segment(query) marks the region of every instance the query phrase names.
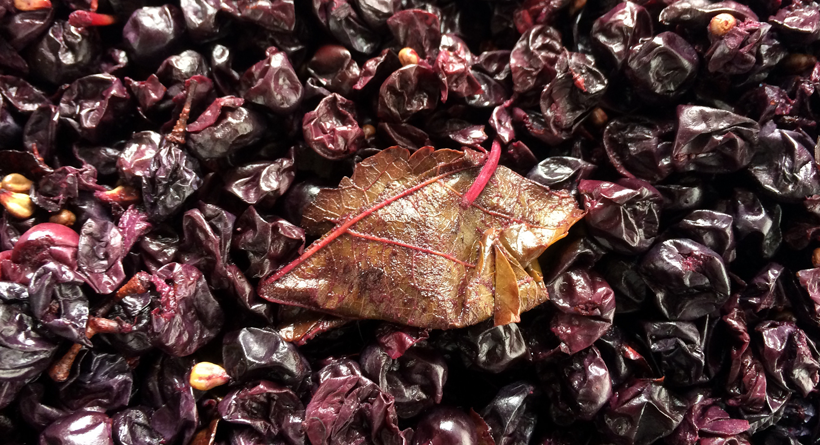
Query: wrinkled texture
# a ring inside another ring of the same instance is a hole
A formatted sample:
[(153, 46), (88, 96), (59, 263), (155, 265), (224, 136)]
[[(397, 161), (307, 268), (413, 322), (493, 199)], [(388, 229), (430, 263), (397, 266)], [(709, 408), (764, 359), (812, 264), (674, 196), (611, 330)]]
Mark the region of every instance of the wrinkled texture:
[[(549, 414), (553, 421), (560, 425), (568, 425), (577, 420), (592, 420), (597, 413), (606, 405), (612, 395), (612, 384), (606, 364), (597, 348), (593, 346), (559, 362), (555, 368), (551, 368), (541, 376), (543, 382), (550, 401)], [(521, 433), (514, 427), (508, 427), (508, 435)], [(493, 422), (488, 421), (492, 427)]]
[(40, 438), (40, 445), (115, 445), (112, 438), (111, 419), (103, 413), (91, 411), (78, 411), (57, 420), (42, 432)]
[(584, 198), (584, 205), (587, 212), (585, 222), (595, 239), (605, 247), (619, 253), (631, 254), (643, 252), (651, 247), (659, 230), (662, 197), (659, 192), (646, 182), (636, 179), (623, 179), (616, 183), (588, 180), (582, 180), (577, 188)]
[(610, 9), (607, 13), (596, 19), (592, 27), (590, 36), (594, 50), (601, 54), (609, 67), (618, 68), (626, 61), (630, 48), (652, 35), (652, 20), (647, 10), (640, 5), (632, 2), (623, 2)]
[(610, 162), (624, 176), (630, 178), (638, 178), (653, 183), (663, 180), (673, 172), (671, 134), (674, 129), (671, 123), (657, 124), (649, 120), (637, 119), (615, 119), (608, 124), (603, 135), (603, 144)]
[[(100, 38), (93, 28), (81, 28), (75, 27), (62, 20), (56, 20), (29, 53), (28, 61), (33, 74), (53, 84), (69, 83), (84, 75), (94, 72), (92, 64), (99, 55), (100, 49)], [(36, 29), (32, 29), (35, 36), (39, 34)], [(21, 26), (32, 26), (28, 23)]]
[(820, 174), (817, 170), (814, 158), (809, 150), (814, 150), (814, 142), (802, 131), (778, 130), (771, 121), (761, 129), (760, 142), (761, 148), (752, 160), (749, 170), (760, 185), (768, 192), (782, 199), (796, 201), (804, 199), (812, 195), (820, 193)]
[(643, 328), (649, 349), (659, 365), (661, 371), (665, 378), (664, 382), (677, 386), (690, 386), (708, 381), (709, 377), (706, 373), (706, 361), (707, 341), (713, 328), (708, 322), (644, 322)]
[(0, 364), (0, 380), (4, 382), (32, 380), (48, 367), (52, 357), (56, 352), (57, 345), (44, 334), (41, 329), (37, 329), (34, 319), (16, 306), (9, 304), (1, 304), (0, 309), (0, 318), (3, 328), (0, 338)]
[(433, 109), (438, 105), (440, 93), (439, 80), (432, 69), (426, 64), (415, 64), (403, 67), (392, 73), (380, 87), (378, 107), (378, 116), (382, 119), (392, 122), (400, 122), (407, 121), (415, 114)]
[(633, 83), (638, 93), (644, 96), (649, 100), (667, 100), (681, 96), (693, 85), (699, 66), (699, 59), (696, 51), (685, 39), (672, 32), (663, 32), (650, 39), (641, 42), (630, 48), (626, 63), (626, 75)]
[(193, 154), (206, 161), (225, 157), (243, 148), (253, 145), (261, 139), (265, 132), (266, 123), (262, 115), (246, 107), (231, 108), (221, 108), (219, 113), (214, 114), (220, 118), (212, 120), (211, 126), (198, 121), (190, 125), (189, 131), (194, 131), (189, 134), (187, 146)]
[(615, 310), (615, 296), (613, 291), (598, 273), (575, 269), (571, 270), (560, 276), (548, 286), (551, 304), (559, 311), (553, 318), (550, 325), (551, 332), (561, 341), (558, 349), (567, 354), (574, 354), (590, 346), (608, 330), (612, 323)]
[(639, 445), (648, 445), (672, 433), (677, 426), (682, 421), (687, 408), (686, 401), (668, 390), (656, 380), (638, 379), (617, 389), (610, 400), (610, 404), (600, 418), (600, 426), (605, 435), (618, 443), (627, 443)]
[(201, 272), (192, 266), (175, 263), (170, 263), (157, 270), (151, 279), (160, 295), (159, 306), (151, 311), (151, 337), (155, 346), (175, 356), (186, 356), (194, 352), (214, 337), (223, 325), (223, 313), (218, 302), (214, 299)]
[(417, 9), (410, 9), (397, 12), (390, 17), (386, 22), (392, 34), (401, 47), (408, 47), (414, 49), (422, 59), (427, 58), (431, 61), (435, 59), (442, 40), (441, 29), (439, 19), (436, 15), (429, 12)]
[(286, 54), (275, 47), (271, 47), (266, 50), (266, 58), (249, 68), (240, 79), (240, 88), (246, 101), (264, 106), (278, 114), (287, 114), (293, 111), (302, 99), (303, 87), (296, 74)]
[(319, 385), (306, 408), (303, 427), (311, 444), (320, 445), (330, 445), (336, 443), (354, 443), (367, 441), (376, 445), (403, 445), (408, 442), (398, 427), (393, 398), (374, 383), (362, 376), (357, 364), (353, 362), (340, 361), (331, 363), (319, 371)]
[(129, 96), (128, 92), (119, 79), (109, 74), (97, 74), (79, 79), (70, 85), (62, 97), (60, 103), (60, 117), (66, 121), (81, 137), (93, 142), (97, 142), (108, 132), (116, 127), (118, 123), (115, 119), (127, 111)]
[(257, 385), (242, 389), (238, 389), (230, 393), (219, 402), (218, 409), (220, 416), (227, 422), (243, 425), (247, 425), (263, 435), (266, 440), (291, 445), (297, 445), (304, 442), (304, 433), (302, 429), (302, 423), (304, 419), (304, 407), (294, 393), (271, 382), (261, 381)]
[(556, 76), (544, 89), (540, 98), (540, 107), (544, 121), (545, 131), (539, 138), (551, 144), (557, 144), (570, 138), (575, 128), (591, 109), (597, 104), (607, 87), (606, 77), (596, 68), (592, 58), (581, 53), (565, 53), (558, 59)]
[(316, 109), (305, 114), (302, 125), (305, 142), (317, 153), (327, 159), (336, 160), (355, 154), (365, 142), (364, 134), (356, 121), (356, 114), (353, 102), (349, 101), (335, 93), (321, 100)]
[(258, 214), (255, 208), (250, 206), (236, 222), (235, 233), (232, 242), (232, 247), (243, 252), (247, 255), (250, 264), (245, 273), (254, 278), (259, 278), (269, 275), (297, 255), (303, 252), (305, 240), (304, 230), (280, 218), (266, 218)]
[(142, 194), (148, 215), (155, 221), (162, 221), (178, 211), (188, 197), (198, 189), (202, 181), (198, 173), (198, 162), (184, 151), (175, 146), (169, 144), (161, 147), (153, 157), (142, 185)]
[(132, 57), (139, 59), (156, 59), (167, 55), (172, 46), (182, 37), (185, 27), (183, 15), (179, 9), (171, 4), (166, 6), (151, 7), (147, 6), (138, 9), (130, 16), (123, 29), (123, 38)]
[(448, 366), (439, 353), (432, 350), (415, 347), (408, 350), (398, 358), (392, 359), (385, 349), (379, 345), (371, 345), (363, 350), (360, 356), (359, 361), (363, 375), (378, 383), (382, 390), (393, 396), (397, 415), (401, 418), (413, 418), (427, 408), (440, 403), (443, 395), (443, 388), (446, 382)]
[(699, 106), (678, 106), (678, 128), (672, 152), (672, 158), (676, 171), (690, 171), (695, 170), (708, 173), (727, 173), (741, 169), (750, 163), (755, 153), (760, 127), (756, 122), (727, 111)]
[(497, 374), (514, 367), (527, 358), (529, 353), (526, 342), (517, 324), (513, 323), (500, 326), (492, 326), (488, 321), (470, 327), (461, 340), (459, 346), (463, 359), (470, 366), (483, 371)]
[[(182, 0), (175, 2), (135, 0), (0, 0), (0, 349), (0, 435), (2, 444), (179, 445), (595, 445), (793, 445), (817, 443), (820, 400), (820, 182), (815, 161), (820, 117), (820, 5), (810, 0), (605, 0)], [(193, 377), (224, 384), (205, 391), (190, 386), (191, 368), (202, 361), (220, 365), (226, 372)]]
[(693, 241), (685, 239), (672, 239), (656, 245), (645, 255), (640, 267), (640, 271), (647, 284), (654, 292), (657, 306), (668, 320), (692, 320), (712, 312), (723, 304), (728, 298), (730, 290), (728, 277), (722, 258), (713, 251)]
[[(520, 313), (545, 300), (547, 295), (540, 281), (541, 275), (534, 260), (548, 245), (564, 236), (566, 229), (582, 215), (567, 194), (551, 193), (503, 168), (496, 171), (495, 178), (476, 202), (483, 209), (494, 209), (504, 215), (517, 214), (526, 222), (518, 223), (506, 216), (497, 219), (474, 206), (466, 210), (457, 210), (460, 197), (434, 185), (438, 180), (447, 181), (453, 190), (464, 190), (474, 179), (474, 161), (470, 152), (419, 150), (411, 158), (406, 150), (391, 148), (359, 165), (352, 179), (346, 179), (339, 189), (321, 191), (316, 201), (308, 210), (302, 222), (310, 233), (321, 233), (333, 227), (328, 223), (346, 215), (372, 216), (357, 225), (339, 226), (306, 250), (302, 257), (262, 282), (259, 294), (271, 301), (333, 311), (338, 316), (377, 318), (420, 327), (450, 327), (471, 325), (493, 316), (497, 325), (518, 320)], [(450, 231), (451, 241), (432, 237), (440, 234), (441, 228), (425, 224), (450, 224), (423, 217), (425, 200), (435, 200), (450, 207), (455, 214), (464, 213), (463, 221), (476, 228), (462, 232)], [(326, 265), (335, 258), (349, 257), (348, 252), (367, 246), (387, 246), (392, 255), (416, 259), (393, 257), (388, 263), (377, 257), (335, 269), (340, 274), (332, 278), (339, 291), (327, 287), (321, 282), (330, 282)], [(411, 202), (417, 202), (418, 230), (391, 233), (388, 217), (392, 209), (403, 208)], [(429, 285), (405, 284), (408, 263), (436, 273), (426, 276), (432, 280)], [(521, 194), (532, 196), (526, 209), (518, 202), (505, 201), (493, 191), (515, 186)], [(405, 183), (398, 189), (390, 188), (385, 178), (396, 178)], [(404, 292), (386, 300), (381, 294), (385, 290)], [(400, 194), (413, 188), (420, 190), (403, 201)], [(495, 291), (481, 283), (494, 275)], [(396, 301), (414, 301), (414, 307), (395, 306)], [(366, 211), (370, 206), (384, 206), (384, 210)], [(403, 238), (414, 234), (431, 238)], [(526, 285), (520, 285), (518, 280), (531, 278)], [(467, 285), (466, 294), (456, 290)], [(343, 272), (348, 266), (356, 269)], [(441, 291), (449, 293), (442, 299)]]
[(132, 371), (123, 357), (115, 354), (111, 354), (88, 352), (78, 361), (76, 374), (69, 377), (60, 389), (60, 398), (64, 405), (73, 410), (97, 407), (107, 411), (114, 410), (127, 406), (131, 395), (133, 384)]
[(489, 427), (494, 441), (496, 445), (511, 445), (521, 443), (530, 443), (530, 439), (534, 431), (536, 420), (537, 393), (534, 386), (526, 383), (512, 383), (501, 388), (493, 399), (481, 412), (481, 416)]
[(310, 374), (310, 368), (306, 360), (291, 343), (286, 343), (276, 331), (265, 328), (245, 328), (224, 335), (222, 345), (222, 353), (223, 365), (230, 376), (237, 381), (248, 381), (258, 379), (269, 380), (297, 388)]
[(538, 25), (523, 33), (510, 54), (510, 68), (515, 92), (520, 93), (528, 92), (537, 86), (543, 85), (552, 80), (556, 74), (555, 66), (563, 49), (560, 34), (557, 30), (548, 26)]
[(46, 326), (52, 333), (89, 346), (91, 341), (86, 337), (86, 327), (89, 315), (89, 305), (87, 297), (80, 286), (82, 282), (77, 275), (65, 266), (58, 263), (47, 263), (32, 274), (28, 289), (32, 314)]

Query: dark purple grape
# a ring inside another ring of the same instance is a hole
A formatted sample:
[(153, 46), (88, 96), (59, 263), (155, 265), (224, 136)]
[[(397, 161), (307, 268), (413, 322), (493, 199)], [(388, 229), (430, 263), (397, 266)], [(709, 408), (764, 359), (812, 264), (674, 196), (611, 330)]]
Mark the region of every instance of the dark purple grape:
[(70, 85), (63, 95), (60, 102), (60, 118), (66, 122), (82, 137), (92, 142), (98, 142), (119, 125), (118, 119), (129, 111), (129, 95), (125, 87), (119, 79), (109, 74), (98, 74), (80, 78)]
[(176, 7), (171, 5), (152, 7), (142, 7), (133, 12), (123, 28), (123, 39), (132, 57), (144, 60), (156, 60), (168, 55), (182, 36), (185, 30), (185, 24), (182, 12)]
[(647, 284), (654, 292), (657, 306), (669, 320), (693, 320), (714, 311), (725, 303), (729, 296), (730, 284), (726, 269), (722, 259), (717, 253), (693, 241), (685, 239), (671, 239), (655, 246), (644, 257), (640, 267), (640, 271)]
[(273, 383), (264, 380), (255, 385), (234, 390), (226, 396), (219, 402), (218, 411), (223, 420), (231, 424), (246, 425), (254, 429), (267, 440), (290, 445), (296, 445), (304, 443), (304, 432), (302, 426), (305, 414), (304, 406), (294, 393)]
[(365, 143), (364, 134), (357, 122), (354, 103), (335, 93), (323, 99), (315, 110), (305, 114), (302, 125), (305, 142), (318, 154), (328, 159), (335, 160), (347, 157), (357, 152)]
[(266, 107), (278, 114), (287, 114), (293, 111), (300, 103), (303, 93), (303, 87), (296, 74), (286, 54), (274, 47), (266, 49), (266, 58), (249, 68), (240, 79), (240, 86), (243, 98), (249, 102), (255, 103)]
[(621, 67), (627, 58), (630, 48), (653, 35), (653, 28), (650, 14), (645, 8), (638, 4), (630, 2), (624, 2), (619, 4), (600, 17), (596, 19), (592, 27), (590, 36), (594, 50), (602, 55), (605, 65), (617, 69)]
[(660, 222), (662, 197), (659, 192), (646, 182), (636, 179), (621, 179), (617, 184), (599, 181), (582, 180), (577, 189), (583, 194), (585, 207), (587, 211), (586, 223), (596, 240), (605, 247), (616, 252), (628, 254), (640, 253), (649, 249), (658, 233)]
[(706, 107), (682, 105), (678, 107), (678, 127), (671, 158), (677, 171), (696, 171), (704, 173), (726, 173), (739, 170), (750, 163), (756, 151), (760, 127), (756, 122), (727, 111)]
[(179, 357), (190, 355), (217, 335), (222, 326), (224, 315), (219, 304), (212, 295), (201, 272), (192, 266), (170, 262), (155, 272), (151, 279), (160, 295), (157, 307), (152, 310), (152, 320), (151, 337), (154, 345), (169, 354)]
[(30, 51), (28, 60), (32, 73), (38, 77), (56, 85), (68, 83), (93, 72), (95, 67), (92, 65), (100, 54), (101, 43), (99, 36), (94, 28), (81, 28), (75, 27), (64, 21), (60, 20), (55, 22)]
[(524, 33), (517, 42), (510, 55), (510, 68), (515, 92), (520, 93), (527, 92), (536, 88), (549, 82), (556, 76), (556, 64), (563, 50), (560, 33), (552, 27), (540, 25), (532, 28)]
[[(541, 379), (550, 402), (549, 414), (553, 421), (560, 425), (569, 425), (578, 420), (587, 421), (592, 420), (595, 416), (606, 404), (612, 395), (612, 384), (606, 364), (597, 348), (593, 346), (559, 362), (542, 373)], [(509, 435), (515, 435), (522, 432), (510, 428)], [(530, 413), (534, 421), (535, 413)], [(492, 427), (492, 422), (487, 421)]]
[(223, 365), (230, 376), (237, 381), (249, 381), (257, 379), (270, 380), (296, 388), (303, 384), (310, 374), (310, 367), (305, 358), (300, 354), (295, 346), (284, 341), (277, 331), (271, 329), (251, 328), (245, 328), (238, 331), (230, 332), (223, 337), (222, 346), (222, 353)]
[(408, 350), (398, 358), (393, 359), (381, 345), (372, 345), (365, 348), (360, 355), (359, 361), (363, 374), (378, 384), (385, 391), (394, 397), (397, 415), (401, 418), (410, 418), (414, 417), (426, 409), (440, 403), (443, 395), (443, 388), (446, 382), (448, 369), (447, 365), (440, 353), (426, 348), (415, 347)]
[(567, 354), (574, 354), (590, 346), (608, 330), (612, 323), (615, 311), (615, 296), (613, 291), (598, 273), (577, 269), (573, 269), (556, 278), (548, 287), (551, 303), (559, 311), (554, 316), (550, 324), (551, 331), (560, 341), (558, 349)]
[(641, 445), (648, 445), (666, 436), (670, 435), (683, 419), (687, 406), (685, 399), (672, 393), (657, 380), (643, 379), (637, 379), (616, 389), (610, 401), (609, 405), (600, 417), (598, 426), (604, 435), (617, 443)]
[(420, 419), (413, 437), (412, 445), (479, 445), (476, 422), (468, 414), (456, 408), (443, 406), (434, 409)]
[(492, 326), (486, 322), (468, 328), (460, 343), (460, 347), (464, 361), (477, 369), (492, 373), (500, 373), (518, 364), (527, 358), (528, 354), (527, 346), (519, 328), (515, 323), (499, 326)]
[(259, 278), (266, 276), (273, 272), (303, 250), (305, 241), (304, 230), (278, 217), (267, 218), (259, 215), (254, 207), (250, 206), (240, 217), (237, 221), (232, 246), (236, 250), (244, 252), (250, 264), (246, 272), (250, 277)]
[(111, 420), (105, 413), (81, 410), (60, 418), (43, 430), (40, 436), (40, 444), (69, 445), (113, 445)]
[(684, 38), (672, 32), (662, 32), (651, 39), (647, 39), (631, 47), (628, 54), (625, 71), (627, 76), (638, 93), (650, 101), (669, 100), (682, 96), (693, 85), (699, 66), (699, 59), (696, 51)]
[(401, 432), (398, 426), (393, 397), (381, 389), (373, 382), (362, 376), (358, 364), (349, 360), (332, 361), (318, 372), (318, 386), (306, 408), (305, 421), (302, 426), (310, 443), (336, 443), (343, 440), (359, 442), (372, 438), (375, 445), (384, 445), (405, 443), (407, 432)]
[(610, 162), (617, 169), (619, 173), (629, 178), (639, 178), (652, 183), (661, 181), (671, 174), (673, 169), (672, 160), (672, 133), (674, 129), (674, 124), (670, 122), (655, 122), (643, 119), (615, 119), (608, 124), (603, 135), (603, 144)]

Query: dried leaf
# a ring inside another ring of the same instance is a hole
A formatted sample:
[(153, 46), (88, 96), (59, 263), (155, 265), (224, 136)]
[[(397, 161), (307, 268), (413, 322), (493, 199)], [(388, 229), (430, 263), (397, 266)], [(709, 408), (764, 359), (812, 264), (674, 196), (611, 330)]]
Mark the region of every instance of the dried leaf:
[(462, 198), (478, 175), (485, 156), (470, 149), (462, 151), (422, 148), (411, 156), (409, 150), (393, 147), (366, 159), (357, 166), (352, 177), (343, 179), (338, 189), (322, 190), (313, 204), (305, 211), (302, 224), (309, 234), (324, 236), (309, 247), (303, 255), (264, 280), (260, 286), (260, 295), (273, 302), (304, 307), (348, 318), (378, 319), (424, 328), (454, 328), (472, 325), (492, 317), (497, 325), (519, 321), (519, 314), (549, 299), (537, 258), (552, 243), (565, 236), (570, 226), (584, 215), (568, 192), (552, 192), (504, 167), (499, 167), (479, 197), (469, 207), (461, 207)]

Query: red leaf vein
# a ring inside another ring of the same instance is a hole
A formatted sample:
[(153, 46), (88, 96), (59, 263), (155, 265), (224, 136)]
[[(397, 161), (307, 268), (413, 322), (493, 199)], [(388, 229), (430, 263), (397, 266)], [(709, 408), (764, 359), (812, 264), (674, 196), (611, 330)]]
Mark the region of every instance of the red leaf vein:
[(395, 245), (433, 255), (439, 256), (447, 259), (467, 267), (474, 268), (477, 267), (473, 264), (462, 261), (448, 254), (430, 249), (405, 243), (400, 241), (392, 240), (385, 238), (369, 235), (351, 230), (348, 230), (348, 234), (360, 238), (372, 241)]

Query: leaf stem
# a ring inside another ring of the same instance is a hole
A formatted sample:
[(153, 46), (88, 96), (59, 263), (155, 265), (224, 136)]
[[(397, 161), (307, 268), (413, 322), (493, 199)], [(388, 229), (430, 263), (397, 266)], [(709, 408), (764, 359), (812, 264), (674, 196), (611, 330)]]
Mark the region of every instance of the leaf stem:
[(474, 202), (484, 189), (497, 168), (500, 159), (501, 147), (499, 139), (495, 138), (493, 141), (492, 146), (484, 165), (479, 174), (468, 191), (464, 195), (462, 199), (461, 205), (464, 209), (468, 207)]

